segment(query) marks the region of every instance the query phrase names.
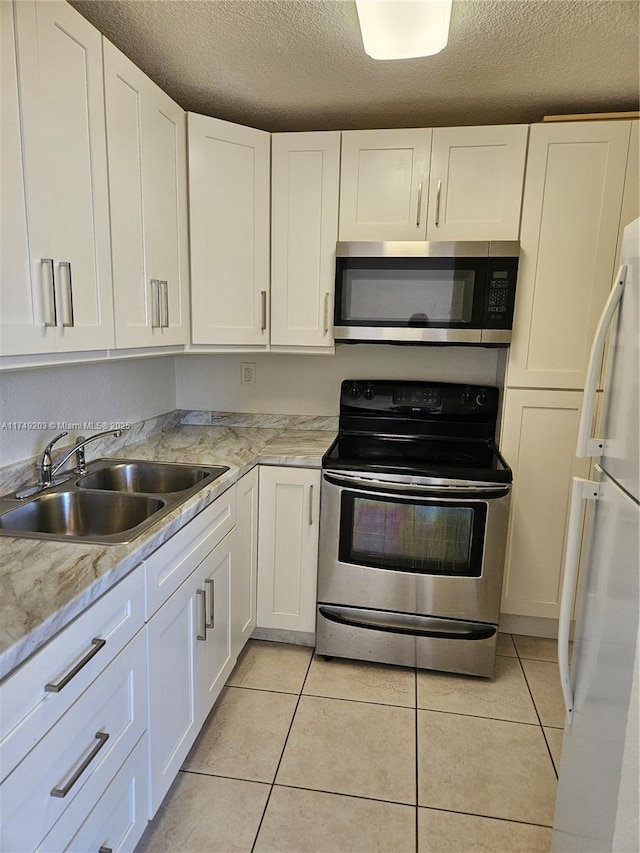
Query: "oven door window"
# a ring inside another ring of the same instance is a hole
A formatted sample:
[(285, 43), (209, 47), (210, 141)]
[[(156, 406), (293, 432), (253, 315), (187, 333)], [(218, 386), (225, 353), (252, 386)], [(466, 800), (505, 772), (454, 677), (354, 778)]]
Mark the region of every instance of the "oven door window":
[(363, 496), (346, 490), (342, 495), (341, 506), (339, 557), (341, 562), (411, 573), (465, 577), (481, 577), (487, 509), (485, 502), (444, 502), (435, 500), (409, 501), (385, 497)]

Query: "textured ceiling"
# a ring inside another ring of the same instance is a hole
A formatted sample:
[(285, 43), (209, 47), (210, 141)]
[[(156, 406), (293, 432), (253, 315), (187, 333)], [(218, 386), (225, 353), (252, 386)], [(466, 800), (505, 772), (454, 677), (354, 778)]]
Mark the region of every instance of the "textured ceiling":
[(438, 55), (418, 60), (372, 61), (363, 51), (355, 5), (351, 0), (71, 0), (73, 5), (185, 109), (272, 131), (488, 124), (539, 121), (544, 114), (637, 110), (639, 86), (639, 0), (454, 0), (448, 47)]

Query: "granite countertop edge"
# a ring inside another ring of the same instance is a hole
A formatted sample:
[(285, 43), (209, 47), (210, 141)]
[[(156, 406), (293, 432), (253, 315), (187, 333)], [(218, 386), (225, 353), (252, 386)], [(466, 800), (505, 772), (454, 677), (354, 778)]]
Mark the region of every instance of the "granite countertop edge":
[(280, 424), (274, 427), (199, 425), (182, 424), (150, 437), (139, 443), (105, 456), (173, 462), (187, 461), (204, 465), (228, 465), (230, 469), (211, 484), (192, 496), (131, 543), (106, 545), (0, 536), (0, 682), (5, 679), (35, 652), (140, 564), (194, 517), (258, 464), (320, 468), (322, 457), (336, 436), (333, 430), (288, 428)]

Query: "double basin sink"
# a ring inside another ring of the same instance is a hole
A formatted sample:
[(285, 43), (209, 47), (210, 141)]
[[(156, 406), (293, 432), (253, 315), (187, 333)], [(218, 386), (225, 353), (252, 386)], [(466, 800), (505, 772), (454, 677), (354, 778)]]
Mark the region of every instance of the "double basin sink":
[(64, 482), (45, 490), (26, 500), (0, 499), (0, 535), (106, 544), (128, 543), (198, 491), (214, 481), (230, 468), (222, 466), (197, 466), (184, 464), (110, 459), (101, 459), (89, 464), (85, 475), (72, 475)]

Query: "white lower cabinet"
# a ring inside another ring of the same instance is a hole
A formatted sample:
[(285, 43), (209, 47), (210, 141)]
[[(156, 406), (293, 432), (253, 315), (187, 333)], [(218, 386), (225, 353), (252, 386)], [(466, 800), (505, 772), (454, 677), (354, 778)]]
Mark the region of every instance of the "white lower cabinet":
[(572, 480), (574, 476), (588, 477), (590, 460), (575, 458), (575, 450), (582, 392), (551, 390), (506, 389), (501, 449), (513, 470), (514, 484), (512, 494), (503, 591), (502, 613), (558, 619), (567, 519)]
[[(38, 849), (44, 853), (58, 853), (62, 850), (77, 853), (89, 851), (110, 851), (114, 853), (127, 853), (134, 850), (147, 825), (148, 756), (147, 738), (143, 736), (98, 801), (89, 812), (79, 828), (77, 818), (67, 821), (67, 813), (60, 819)], [(82, 791), (77, 799), (82, 800)]]
[(320, 471), (316, 469), (283, 467), (260, 466), (260, 493), (257, 627), (310, 633), (315, 631), (320, 488)]
[(254, 467), (238, 481), (236, 498), (237, 508), (236, 546), (237, 556), (232, 576), (231, 604), (232, 608), (232, 645), (234, 657), (238, 655), (250, 637), (256, 625), (256, 600), (258, 545), (258, 494), (259, 484), (258, 467)]
[(145, 641), (144, 632), (139, 631), (133, 640), (129, 643), (41, 740), (29, 752), (0, 786), (2, 821), (0, 833), (0, 848), (6, 853), (35, 850), (58, 821), (64, 819), (68, 826), (80, 826), (91, 808), (98, 801), (119, 769), (144, 734), (146, 725), (147, 691)]
[[(235, 530), (232, 530), (203, 557), (196, 543), (194, 550), (197, 557), (187, 578), (151, 618), (147, 625), (148, 654), (150, 777), (149, 804), (150, 818), (154, 815), (167, 792), (235, 662), (231, 649), (230, 587), (235, 545)], [(172, 539), (188, 534), (189, 525)], [(173, 539), (167, 545), (174, 546)]]

